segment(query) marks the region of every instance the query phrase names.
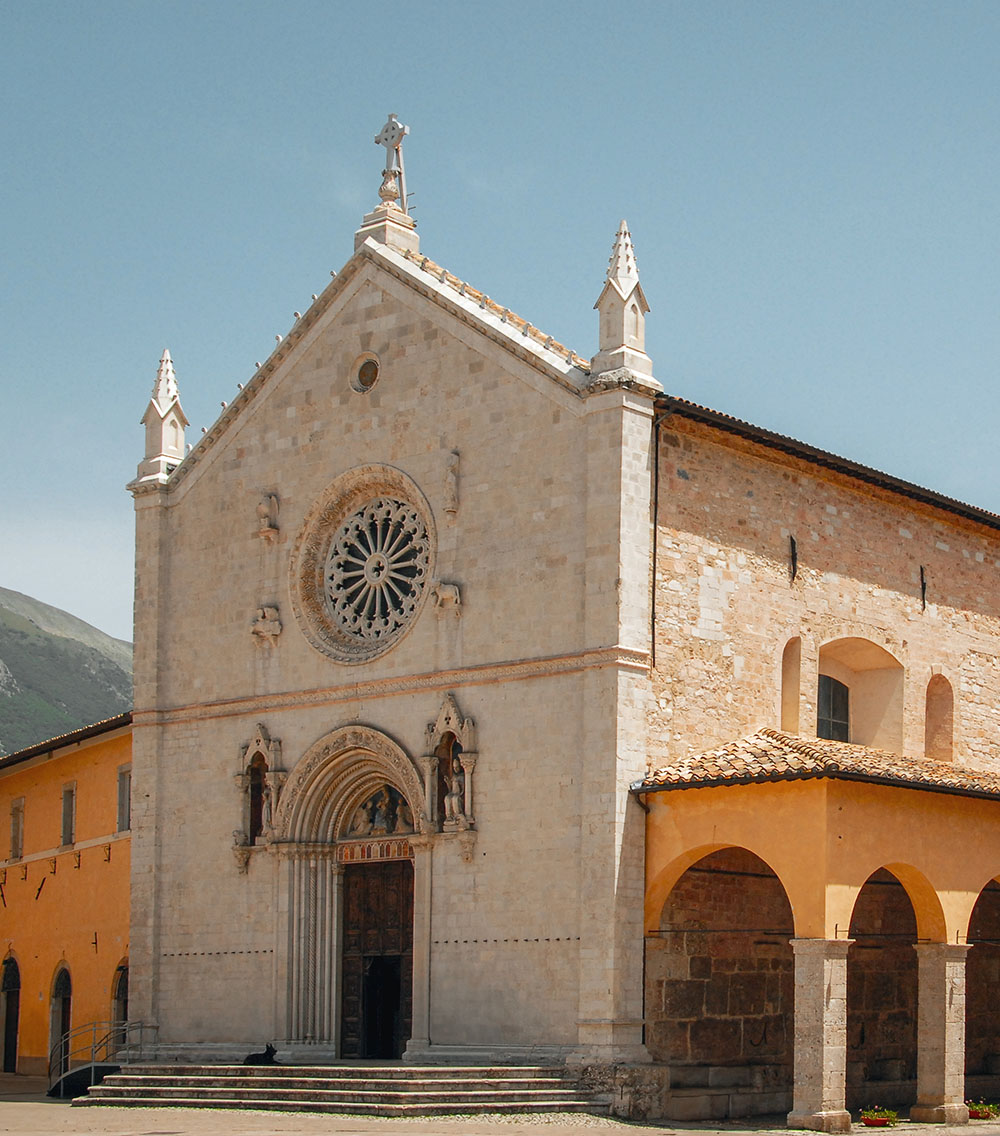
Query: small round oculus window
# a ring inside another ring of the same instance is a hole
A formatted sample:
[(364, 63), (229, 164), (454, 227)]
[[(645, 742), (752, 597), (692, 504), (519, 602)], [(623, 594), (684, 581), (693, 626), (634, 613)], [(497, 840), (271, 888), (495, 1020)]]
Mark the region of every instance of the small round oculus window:
[(421, 513), (411, 505), (391, 497), (379, 497), (370, 501), (343, 521), (331, 538), (324, 571), (324, 595), (327, 611), (338, 628), (351, 638), (372, 644), (391, 639), (409, 623), (419, 604), (430, 570), (430, 539)]
[(372, 355), (367, 355), (360, 358), (354, 365), (351, 385), (357, 393), (367, 393), (373, 388), (379, 378), (380, 370), (380, 364), (378, 358)]

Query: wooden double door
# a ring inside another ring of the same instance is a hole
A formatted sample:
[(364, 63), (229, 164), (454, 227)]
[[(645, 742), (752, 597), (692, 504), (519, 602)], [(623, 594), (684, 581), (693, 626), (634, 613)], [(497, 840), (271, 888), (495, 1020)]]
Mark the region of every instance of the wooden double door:
[(341, 950), (341, 1056), (346, 1058), (399, 1059), (411, 1034), (412, 1006), (413, 868), (408, 859), (382, 862), (345, 865), (343, 881), (343, 926)]

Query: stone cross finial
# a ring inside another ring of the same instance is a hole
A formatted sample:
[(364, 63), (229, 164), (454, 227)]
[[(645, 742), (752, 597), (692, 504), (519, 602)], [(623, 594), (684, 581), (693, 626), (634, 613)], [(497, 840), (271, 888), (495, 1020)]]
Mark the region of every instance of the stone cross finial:
[(390, 113), (385, 124), (380, 132), (374, 139), (375, 143), (384, 146), (386, 150), (386, 166), (383, 172), (383, 183), (379, 191), (379, 196), (386, 205), (394, 205), (404, 213), (408, 213), (402, 153), (402, 140), (409, 132), (409, 127), (399, 122), (398, 117)]

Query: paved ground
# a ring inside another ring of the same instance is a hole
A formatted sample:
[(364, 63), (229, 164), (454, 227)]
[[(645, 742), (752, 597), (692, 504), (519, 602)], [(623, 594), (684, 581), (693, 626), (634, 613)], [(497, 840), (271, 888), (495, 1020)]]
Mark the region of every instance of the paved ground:
[[(744, 1132), (753, 1136), (789, 1136), (781, 1117), (765, 1118), (759, 1123), (740, 1122), (642, 1125), (596, 1117), (563, 1113), (531, 1117), (508, 1116), (420, 1119), (377, 1119), (319, 1114), (295, 1114), (229, 1110), (181, 1109), (76, 1108), (44, 1097), (45, 1079), (0, 1074), (0, 1133), (15, 1136), (340, 1136), (548, 1136), (573, 1136), (585, 1129), (601, 1129), (592, 1136), (668, 1136), (673, 1133), (701, 1136), (741, 1136)], [(978, 1122), (959, 1127), (899, 1123), (898, 1136), (972, 1136), (1000, 1136), (1000, 1123)], [(869, 1131), (855, 1124), (857, 1135)]]

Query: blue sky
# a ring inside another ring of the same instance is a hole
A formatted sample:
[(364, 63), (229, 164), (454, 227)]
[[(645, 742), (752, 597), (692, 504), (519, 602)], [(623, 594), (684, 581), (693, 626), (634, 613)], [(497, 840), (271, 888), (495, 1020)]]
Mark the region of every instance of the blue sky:
[(809, 2), (520, 3), (182, 2), (39, 3), (0, 6), (0, 318), (0, 407), (4, 429), (0, 471), (5, 501), (0, 583), (62, 607), (119, 637), (131, 638), (132, 504), (124, 488), (142, 454), (141, 418), (163, 346), (171, 348), (193, 442), (302, 310), (349, 256), (361, 215), (376, 203), (382, 161), (372, 139), (391, 110), (412, 128), (404, 151), (423, 252), (588, 357), (596, 348), (596, 300), (619, 218), (628, 218), (648, 301), (647, 347), (665, 389), (989, 509), (1000, 512), (1000, 209), (999, 5), (995, 3)]

